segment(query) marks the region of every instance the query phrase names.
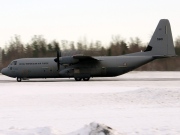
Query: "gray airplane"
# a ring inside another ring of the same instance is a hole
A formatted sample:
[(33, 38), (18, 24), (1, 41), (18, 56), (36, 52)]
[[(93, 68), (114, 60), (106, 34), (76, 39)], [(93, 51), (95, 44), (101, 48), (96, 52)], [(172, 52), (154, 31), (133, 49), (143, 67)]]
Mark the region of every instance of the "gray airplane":
[(74, 78), (77, 82), (82, 80), (87, 81), (92, 77), (114, 77), (126, 73), (135, 69), (145, 64), (154, 60), (162, 58), (166, 58), (176, 56), (174, 48), (173, 40), (169, 21), (166, 19), (162, 19), (157, 26), (155, 31), (147, 47), (143, 52), (139, 52), (118, 56), (103, 56), (97, 57), (78, 55), (62, 57), (60, 52), (57, 53), (57, 57), (47, 58), (25, 58), (13, 60), (7, 67), (2, 69), (1, 73), (5, 75), (10, 77), (17, 78), (17, 82), (21, 82), (22, 78), (23, 80), (33, 78)]

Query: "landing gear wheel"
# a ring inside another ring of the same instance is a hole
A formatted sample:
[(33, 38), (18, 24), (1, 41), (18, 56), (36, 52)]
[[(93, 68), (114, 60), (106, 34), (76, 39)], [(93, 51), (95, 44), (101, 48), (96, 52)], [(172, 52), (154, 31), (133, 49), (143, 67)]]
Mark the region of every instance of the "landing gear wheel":
[(17, 82), (21, 82), (21, 78), (18, 78), (17, 76)]
[(81, 78), (75, 78), (76, 81), (81, 81), (83, 79)]
[(83, 81), (89, 81), (90, 78), (88, 76), (87, 78), (83, 78)]

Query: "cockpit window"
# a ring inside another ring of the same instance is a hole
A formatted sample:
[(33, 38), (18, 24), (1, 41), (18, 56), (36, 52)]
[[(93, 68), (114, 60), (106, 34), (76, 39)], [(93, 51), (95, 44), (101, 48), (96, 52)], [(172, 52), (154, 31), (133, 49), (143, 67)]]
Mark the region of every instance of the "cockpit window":
[(13, 63), (12, 61), (10, 65), (17, 65), (17, 61), (13, 61)]
[(14, 61), (14, 65), (17, 65), (17, 61)]

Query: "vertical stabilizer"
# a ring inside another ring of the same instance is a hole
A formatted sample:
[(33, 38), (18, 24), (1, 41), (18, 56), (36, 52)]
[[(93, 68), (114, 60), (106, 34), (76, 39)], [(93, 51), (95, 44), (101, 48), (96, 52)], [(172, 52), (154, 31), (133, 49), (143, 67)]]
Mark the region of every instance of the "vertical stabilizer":
[(176, 55), (175, 52), (173, 40), (172, 36), (171, 29), (170, 25), (169, 20), (165, 19), (161, 19), (158, 24), (154, 33), (150, 41), (148, 46), (145, 51), (148, 54), (155, 56), (174, 56)]

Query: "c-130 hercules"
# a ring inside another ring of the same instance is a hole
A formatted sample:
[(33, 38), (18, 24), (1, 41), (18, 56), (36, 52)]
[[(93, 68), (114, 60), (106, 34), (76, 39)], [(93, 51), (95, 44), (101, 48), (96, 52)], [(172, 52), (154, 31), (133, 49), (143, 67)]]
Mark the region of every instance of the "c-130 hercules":
[(154, 33), (149, 43), (149, 44), (144, 52), (139, 52), (118, 56), (104, 56), (96, 57), (79, 55), (62, 57), (59, 51), (56, 58), (25, 58), (13, 60), (7, 67), (2, 69), (1, 73), (5, 75), (11, 77), (16, 78), (19, 83), (22, 79), (39, 78), (75, 78), (76, 81), (82, 81), (80, 80), (88, 81), (92, 77), (114, 77), (126, 73), (135, 69), (145, 64), (154, 60), (162, 58), (166, 58), (176, 56), (174, 48), (173, 40), (169, 21), (166, 19), (161, 19), (158, 24)]

